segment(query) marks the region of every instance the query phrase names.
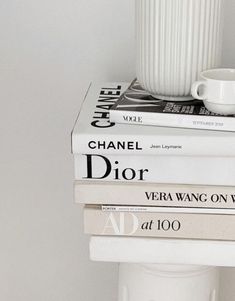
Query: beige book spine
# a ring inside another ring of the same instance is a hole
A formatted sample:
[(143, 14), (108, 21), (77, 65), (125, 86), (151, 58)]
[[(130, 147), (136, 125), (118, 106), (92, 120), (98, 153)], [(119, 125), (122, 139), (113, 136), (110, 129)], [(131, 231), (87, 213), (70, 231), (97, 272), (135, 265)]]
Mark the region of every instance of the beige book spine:
[(197, 208), (220, 209), (231, 209), (235, 210), (235, 187), (231, 186), (210, 186), (188, 185), (153, 184), (149, 183), (142, 184), (136, 183), (125, 183), (90, 181), (89, 182), (81, 181), (75, 181), (74, 186), (74, 194), (76, 203), (116, 205), (130, 205), (167, 207), (188, 208)]
[(195, 214), (181, 213), (177, 214), (169, 213), (150, 213), (122, 212), (107, 212), (103, 211), (97, 206), (86, 206), (84, 209), (84, 229), (86, 234), (112, 236), (128, 236), (151, 237), (173, 238), (194, 239), (228, 240), (235, 240), (235, 215), (221, 215), (217, 214), (213, 215), (203, 214)]

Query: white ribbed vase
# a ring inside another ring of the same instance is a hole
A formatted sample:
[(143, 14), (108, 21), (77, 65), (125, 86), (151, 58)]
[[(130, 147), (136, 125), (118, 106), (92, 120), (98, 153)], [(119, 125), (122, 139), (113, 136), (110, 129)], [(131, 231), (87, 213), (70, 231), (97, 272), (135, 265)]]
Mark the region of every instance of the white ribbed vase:
[(192, 83), (199, 79), (200, 72), (204, 70), (219, 67), (221, 59), (222, 30), (223, 0), (136, 0), (136, 20), (137, 42), (137, 77), (142, 87), (156, 97), (162, 99), (186, 100), (191, 99), (190, 92)]

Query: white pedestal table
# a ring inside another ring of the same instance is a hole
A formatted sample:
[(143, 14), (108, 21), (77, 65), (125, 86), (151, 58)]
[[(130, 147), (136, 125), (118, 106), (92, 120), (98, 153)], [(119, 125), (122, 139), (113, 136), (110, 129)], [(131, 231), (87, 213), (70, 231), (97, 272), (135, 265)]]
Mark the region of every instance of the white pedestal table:
[(219, 267), (235, 267), (235, 242), (219, 241), (168, 239), (148, 238), (91, 236), (90, 240), (90, 257), (92, 261), (119, 262), (119, 296), (118, 301), (219, 301)]

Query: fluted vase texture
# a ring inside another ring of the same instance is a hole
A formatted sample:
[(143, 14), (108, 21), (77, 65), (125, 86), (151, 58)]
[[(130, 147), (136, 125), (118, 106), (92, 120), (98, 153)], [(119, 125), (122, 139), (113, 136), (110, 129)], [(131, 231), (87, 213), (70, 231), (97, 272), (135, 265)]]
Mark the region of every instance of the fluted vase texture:
[(137, 49), (137, 77), (142, 87), (156, 97), (162, 99), (173, 100), (184, 100), (191, 99), (190, 92), (192, 83), (199, 79), (201, 71), (208, 69), (219, 67), (221, 62), (223, 6), (223, 0), (136, 0), (136, 27)]

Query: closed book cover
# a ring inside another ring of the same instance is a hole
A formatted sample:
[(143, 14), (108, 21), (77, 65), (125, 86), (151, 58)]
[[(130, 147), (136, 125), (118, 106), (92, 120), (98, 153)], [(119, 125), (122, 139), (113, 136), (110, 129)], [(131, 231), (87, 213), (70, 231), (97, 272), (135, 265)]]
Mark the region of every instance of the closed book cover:
[(85, 204), (103, 204), (103, 210), (110, 211), (165, 211), (165, 212), (174, 210), (174, 212), (180, 211), (231, 214), (235, 214), (235, 186), (210, 186), (188, 185), (177, 185), (149, 183), (138, 184), (136, 183), (130, 183), (87, 181), (75, 181), (74, 188), (75, 202)]
[(140, 183), (158, 183), (177, 184), (210, 185), (235, 186), (235, 161), (235, 157), (224, 157), (176, 156), (152, 156), (148, 155), (142, 156), (134, 155), (130, 156), (122, 155), (74, 154), (75, 180), (92, 181), (124, 182), (129, 183), (133, 182)]
[[(142, 90), (137, 82), (133, 82), (126, 92), (122, 94), (121, 98), (113, 106), (110, 111), (110, 120), (114, 122), (126, 124), (151, 125), (169, 127), (173, 127), (197, 129), (201, 129), (223, 131), (235, 131), (235, 115), (227, 116), (219, 115), (208, 111), (201, 100), (183, 101), (167, 101), (154, 98), (154, 97)], [(140, 89), (135, 89), (136, 85)]]
[[(144, 155), (185, 156), (235, 156), (235, 133), (230, 132), (208, 131), (202, 130), (149, 126), (118, 124), (109, 121), (111, 107), (115, 104), (123, 93), (128, 87), (129, 83), (92, 83), (88, 90), (72, 133), (72, 152), (75, 154), (89, 154), (130, 155)], [(133, 88), (139, 94), (139, 86)]]
[(235, 240), (235, 215), (209, 214), (172, 213), (130, 212), (103, 212), (99, 206), (85, 206), (84, 211), (84, 230), (86, 234), (98, 235), (117, 236), (155, 237), (172, 238), (224, 240)]

